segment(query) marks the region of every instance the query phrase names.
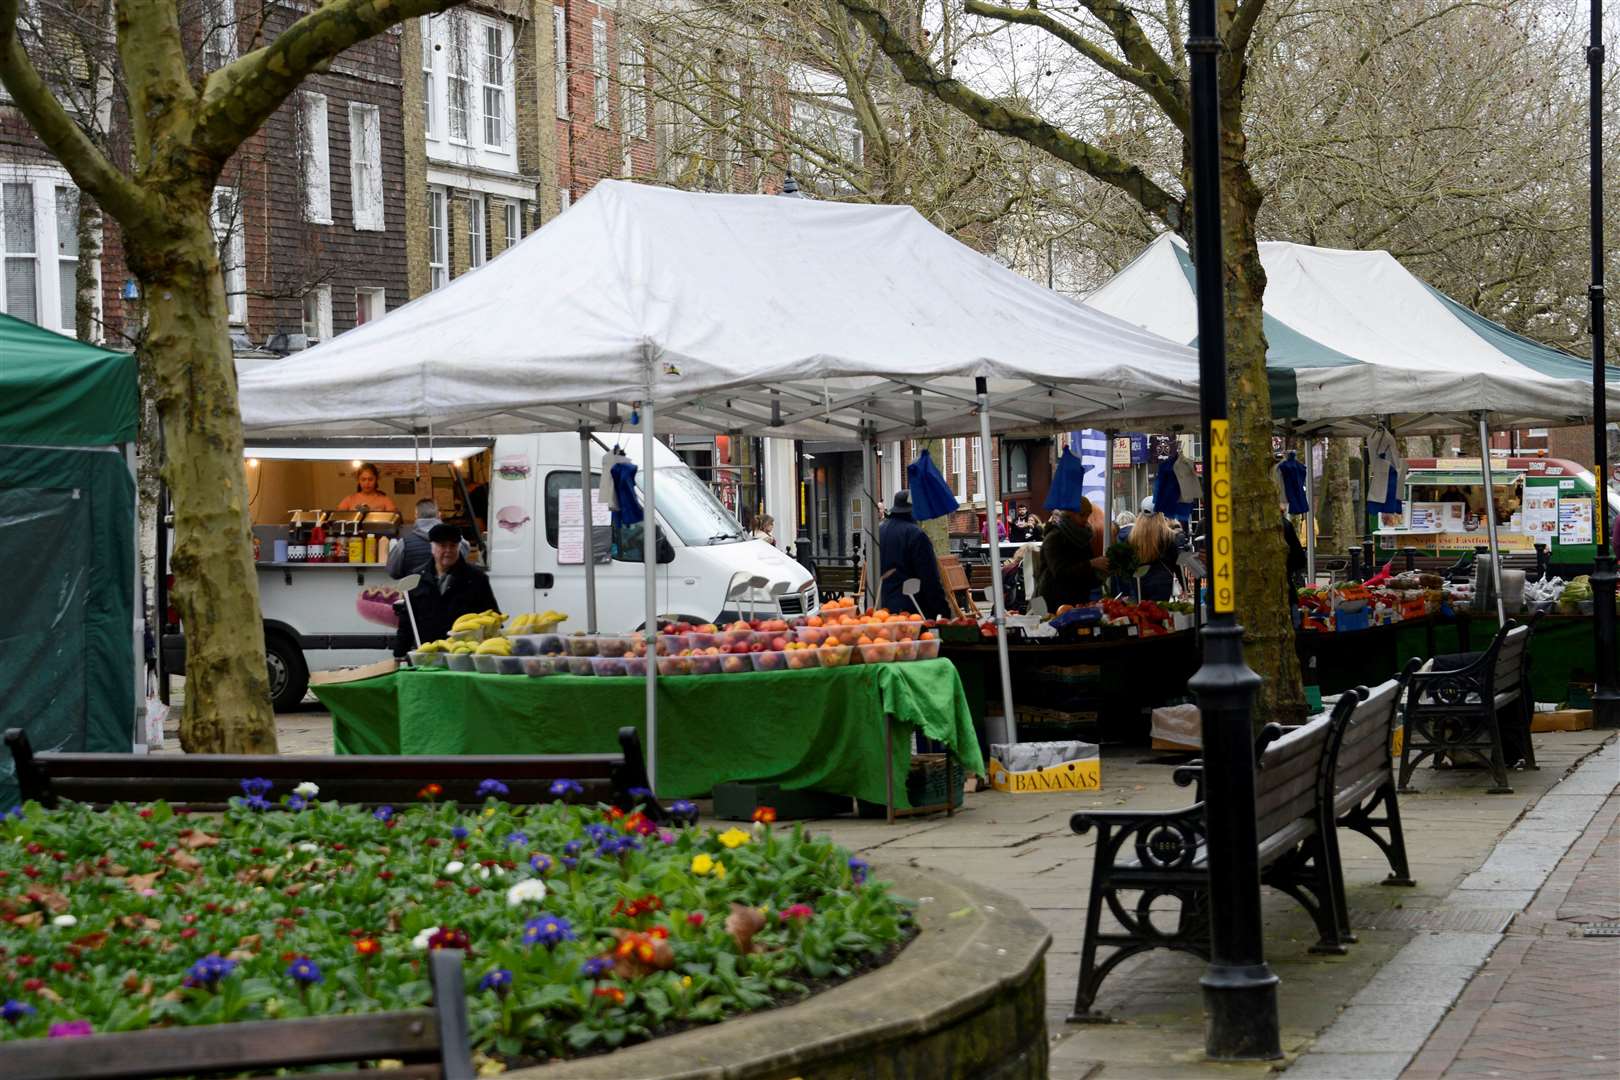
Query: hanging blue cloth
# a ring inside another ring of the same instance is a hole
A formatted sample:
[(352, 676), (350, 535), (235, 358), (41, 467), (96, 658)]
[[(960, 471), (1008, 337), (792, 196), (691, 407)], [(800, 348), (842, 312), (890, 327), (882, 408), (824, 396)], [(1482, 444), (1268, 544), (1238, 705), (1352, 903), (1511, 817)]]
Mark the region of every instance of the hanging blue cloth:
[[(1385, 466), (1388, 472), (1387, 497), (1382, 503), (1369, 498), (1365, 504), (1368, 512), (1383, 514), (1399, 514), (1403, 512), (1403, 503), (1400, 496), (1399, 471), (1393, 465)], [(1375, 460), (1372, 467), (1377, 470), (1380, 463)], [(1375, 491), (1378, 485), (1374, 480), (1370, 485)]]
[(949, 486), (935, 464), (928, 449), (924, 449), (916, 460), (907, 466), (907, 483), (911, 496), (914, 520), (923, 521), (941, 517), (956, 511), (959, 505)]
[(1296, 515), (1308, 513), (1309, 509), (1306, 486), (1306, 466), (1298, 460), (1294, 453), (1290, 452), (1289, 456), (1278, 465), (1278, 469), (1289, 513)]
[(644, 516), (635, 483), (637, 465), (628, 461), (622, 461), (612, 467), (611, 472), (617, 507), (613, 514), (614, 525), (633, 525), (643, 521)]
[(1066, 449), (1060, 456), (1044, 506), (1045, 510), (1079, 511), (1083, 494), (1083, 479), (1088, 467), (1070, 450)]

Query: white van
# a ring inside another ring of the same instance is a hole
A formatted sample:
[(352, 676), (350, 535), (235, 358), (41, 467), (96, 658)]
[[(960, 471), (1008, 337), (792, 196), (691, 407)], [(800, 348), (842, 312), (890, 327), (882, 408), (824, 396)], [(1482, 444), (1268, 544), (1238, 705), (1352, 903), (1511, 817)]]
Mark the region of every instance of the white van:
[[(488, 483), (480, 559), (503, 611), (510, 613), (556, 609), (569, 614), (564, 630), (584, 630), (587, 625), (579, 437), (570, 433), (455, 440), (432, 450), (404, 441), (347, 440), (249, 445), (245, 454), (255, 533), (259, 541), (258, 580), (273, 701), (280, 711), (303, 699), (310, 671), (374, 662), (392, 655), (393, 634), (360, 616), (356, 602), (361, 591), (393, 583), (379, 563), (292, 563), (275, 560), (276, 540), (286, 538), (293, 510), (331, 509), (351, 490), (360, 462), (376, 464), (384, 473), (383, 487), (403, 513), (402, 534), (411, 530), (416, 500), (431, 493), (446, 518), (467, 507), (477, 483)], [(707, 486), (662, 442), (657, 447), (659, 613), (695, 622), (722, 622), (741, 612), (793, 618), (820, 610), (813, 574), (767, 542), (752, 540)], [(640, 525), (615, 532), (599, 499), (600, 463), (614, 437), (596, 436), (591, 445), (597, 628), (607, 632), (634, 631), (644, 624), (645, 590)], [(166, 619), (161, 672), (184, 674), (184, 640), (178, 625)], [(625, 455), (640, 466), (642, 437), (637, 433), (622, 440)], [(729, 600), (734, 586), (752, 577), (769, 583)], [(160, 590), (159, 611), (168, 609)]]

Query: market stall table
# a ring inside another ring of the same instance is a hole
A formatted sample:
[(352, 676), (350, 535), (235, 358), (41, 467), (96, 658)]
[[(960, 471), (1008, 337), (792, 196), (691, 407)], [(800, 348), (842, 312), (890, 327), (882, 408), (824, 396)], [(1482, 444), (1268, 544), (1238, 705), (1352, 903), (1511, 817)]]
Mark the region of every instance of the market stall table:
[[(658, 794), (666, 798), (698, 797), (724, 782), (749, 781), (850, 796), (883, 805), (892, 787), (895, 807), (908, 810), (905, 782), (912, 733), (942, 743), (968, 773), (983, 774), (984, 767), (961, 682), (947, 660), (924, 660), (831, 668), (698, 676), (667, 676), (659, 679), (661, 738)], [(441, 669), (404, 669), (373, 679), (313, 688), (332, 714), (336, 753), (471, 754), (541, 754), (613, 752), (620, 724), (642, 726), (642, 678), (557, 675), (540, 678), (453, 672)], [(899, 752), (885, 778), (886, 736), (892, 733)]]

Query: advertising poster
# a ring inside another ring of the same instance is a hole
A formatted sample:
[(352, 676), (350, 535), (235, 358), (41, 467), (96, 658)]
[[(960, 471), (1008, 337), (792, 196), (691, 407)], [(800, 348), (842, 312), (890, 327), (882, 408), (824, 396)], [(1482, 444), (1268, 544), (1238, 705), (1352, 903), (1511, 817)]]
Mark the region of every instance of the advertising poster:
[(1558, 534), (1559, 504), (1557, 488), (1545, 486), (1526, 486), (1522, 508), (1523, 520), (1523, 532), (1539, 542), (1550, 544)]
[(1563, 497), (1558, 500), (1558, 539), (1560, 544), (1576, 545), (1593, 543), (1593, 499), (1585, 496)]
[[(583, 565), (585, 547), (583, 523), (583, 502), (579, 488), (558, 490), (558, 561), (560, 565)], [(597, 530), (611, 528), (611, 512), (600, 499), (599, 488), (592, 487), (591, 491), (592, 523)], [(600, 544), (598, 550), (605, 556), (608, 545)], [(597, 561), (607, 561), (604, 557)]]

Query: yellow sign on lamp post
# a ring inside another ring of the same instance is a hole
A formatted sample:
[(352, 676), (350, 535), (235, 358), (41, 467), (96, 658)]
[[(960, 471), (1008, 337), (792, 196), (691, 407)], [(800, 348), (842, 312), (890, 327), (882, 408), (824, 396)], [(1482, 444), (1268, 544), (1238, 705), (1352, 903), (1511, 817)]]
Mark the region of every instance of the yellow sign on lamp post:
[(1209, 422), (1210, 440), (1207, 456), (1210, 483), (1209, 520), (1211, 555), (1211, 608), (1216, 613), (1229, 614), (1235, 612), (1235, 584), (1233, 562), (1231, 478), (1230, 444), (1228, 434), (1228, 420), (1212, 418)]

